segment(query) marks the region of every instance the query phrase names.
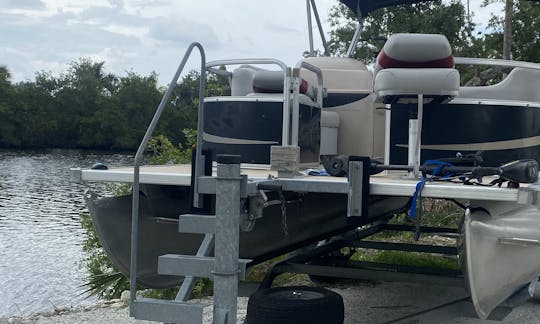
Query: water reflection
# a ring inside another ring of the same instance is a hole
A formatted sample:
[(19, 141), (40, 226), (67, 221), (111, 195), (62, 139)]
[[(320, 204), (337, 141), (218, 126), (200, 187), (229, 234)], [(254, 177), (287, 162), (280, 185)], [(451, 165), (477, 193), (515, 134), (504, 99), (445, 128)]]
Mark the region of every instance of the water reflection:
[(9, 151), (0, 151), (0, 317), (19, 315), (25, 315), (39, 311), (47, 311), (59, 307), (92, 303), (81, 293), (85, 290), (81, 287), (87, 274), (81, 263), (83, 256), (81, 248), (84, 233), (79, 223), (79, 214), (85, 210), (83, 193), (87, 186), (70, 182), (69, 167), (88, 167), (97, 162), (101, 162), (111, 166), (130, 164), (133, 158), (120, 154), (106, 154), (68, 150), (50, 150), (37, 152)]

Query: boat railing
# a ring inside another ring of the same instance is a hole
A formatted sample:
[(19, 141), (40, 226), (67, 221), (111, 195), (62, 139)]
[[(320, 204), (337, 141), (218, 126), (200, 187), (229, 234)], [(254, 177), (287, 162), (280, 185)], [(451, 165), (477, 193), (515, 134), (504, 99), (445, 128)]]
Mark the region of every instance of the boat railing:
[[(269, 58), (252, 58), (250, 59), (236, 59), (212, 61), (206, 64), (206, 69), (211, 72), (231, 78), (232, 73), (227, 71), (217, 69), (214, 67), (218, 67), (232, 65), (252, 64), (265, 65), (277, 65), (283, 72), (284, 77), (283, 92), (284, 96), (283, 105), (282, 141), (283, 146), (289, 145), (290, 127), (290, 114), (291, 116), (290, 98), (291, 80), (292, 70), (283, 62), (277, 59)], [(202, 125), (201, 127), (198, 129), (202, 129)]]
[(299, 110), (299, 101), (300, 83), (301, 81), (299, 71), (303, 68), (316, 74), (317, 78), (317, 92), (316, 96), (317, 103), (322, 110), (323, 106), (323, 98), (324, 94), (323, 81), (323, 75), (321, 69), (305, 61), (301, 60), (302, 61), (298, 62), (293, 73), (293, 103), (292, 114), (291, 137), (291, 145), (298, 146), (299, 128)]
[[(135, 155), (133, 181), (132, 194), (132, 216), (131, 239), (130, 281), (130, 295), (131, 305), (133, 305), (136, 299), (137, 258), (138, 252), (139, 203), (140, 173), (140, 165), (148, 143), (155, 130), (163, 111), (169, 102), (170, 97), (175, 89), (178, 80), (194, 48), (199, 49), (201, 60), (201, 65), (199, 87), (198, 130), (202, 130), (202, 120), (204, 104), (204, 98), (206, 82), (206, 58), (203, 46), (197, 42), (192, 42), (189, 46), (171, 81), (167, 90), (161, 100), (141, 142)], [(197, 155), (195, 169), (197, 175), (202, 169), (202, 162), (200, 149), (197, 149)], [(202, 141), (202, 134), (198, 131), (197, 142), (198, 146)], [(195, 196), (195, 205), (199, 201)], [(196, 186), (193, 191), (197, 193)], [(198, 181), (195, 181), (195, 187)]]
[(493, 59), (479, 58), (455, 57), (454, 60), (455, 64), (462, 65), (481, 65), (494, 66), (516, 68), (523, 68), (536, 70), (540, 70), (540, 63), (534, 63), (521, 61), (511, 60)]
[[(284, 93), (282, 130), (282, 146), (292, 145), (297, 146), (298, 142), (299, 112), (299, 95), (300, 79), (299, 72), (302, 68), (310, 71), (316, 74), (317, 78), (317, 89), (316, 100), (319, 107), (323, 108), (323, 99), (324, 95), (323, 82), (323, 75), (321, 69), (305, 61), (300, 61), (293, 70), (283, 62), (277, 59), (267, 58), (254, 58), (252, 59), (237, 59), (213, 61), (206, 64), (207, 71), (223, 76), (228, 77), (230, 82), (232, 77), (232, 73), (228, 71), (216, 68), (217, 67), (232, 65), (251, 64), (276, 65), (280, 67), (284, 74), (283, 95)], [(290, 99), (291, 88), (293, 93), (292, 108)]]

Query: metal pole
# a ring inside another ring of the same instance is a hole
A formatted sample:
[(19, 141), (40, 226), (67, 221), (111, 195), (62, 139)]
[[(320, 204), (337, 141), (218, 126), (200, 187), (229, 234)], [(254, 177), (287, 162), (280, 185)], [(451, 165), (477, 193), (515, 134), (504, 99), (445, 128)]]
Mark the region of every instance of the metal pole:
[[(202, 67), (205, 70), (205, 56), (203, 46), (199, 43), (195, 42), (190, 44), (171, 82), (167, 91), (163, 97), (144, 136), (135, 156), (134, 167), (134, 172), (132, 194), (132, 215), (131, 238), (130, 280), (130, 297), (131, 305), (134, 305), (136, 298), (137, 259), (138, 249), (138, 233), (139, 203), (140, 165), (145, 149), (164, 110), (174, 89), (178, 79), (193, 49), (197, 47), (201, 55)], [(130, 314), (133, 315), (133, 308), (130, 308)]]
[(300, 76), (300, 71), (297, 67), (293, 69), (292, 84), (293, 91), (292, 108), (291, 134), (291, 146), (298, 146), (299, 128), (299, 98)]
[(309, 55), (310, 57), (314, 56), (314, 50), (313, 37), (312, 26), (311, 13), (311, 9), (310, 0), (306, 0), (307, 15), (308, 27), (309, 46), (310, 50), (309, 51)]
[(390, 164), (390, 142), (391, 128), (390, 130), (391, 122), (391, 106), (389, 105), (385, 105), (385, 148), (384, 163), (386, 164)]
[(416, 142), (418, 131), (418, 119), (410, 119), (409, 122), (408, 146), (408, 165), (413, 169), (408, 173), (408, 177), (415, 178), (415, 170), (417, 151)]
[(361, 21), (359, 21), (352, 40), (347, 51), (346, 56), (348, 57), (352, 57), (355, 51), (361, 34), (362, 26), (363, 26)]
[(414, 175), (416, 178), (420, 177), (420, 173), (419, 168), (421, 161), (421, 135), (422, 131), (423, 109), (423, 94), (418, 94), (418, 122), (416, 138), (415, 156)]
[(240, 189), (242, 178), (240, 175), (240, 156), (230, 155), (218, 155), (216, 203), (216, 226), (215, 241), (214, 284), (214, 313), (213, 324), (235, 324), (237, 317), (237, 304), (239, 273), (239, 239), (240, 217)]
[(292, 68), (286, 68), (285, 70), (284, 95), (283, 115), (282, 130), (282, 146), (288, 146), (290, 142), (290, 131), (291, 105), (290, 98), (291, 92)]
[(325, 51), (324, 53), (327, 57), (329, 55), (329, 51), (324, 32), (320, 19), (316, 5), (314, 0), (311, 0), (311, 3), (318, 28), (323, 46)]
[(202, 207), (202, 196), (198, 192), (198, 183), (199, 177), (204, 174), (204, 164), (205, 166), (204, 156), (202, 155), (203, 147), (204, 118), (204, 99), (205, 95), (206, 75), (206, 61), (205, 52), (201, 49), (201, 68), (200, 72), (199, 93), (198, 115), (197, 128), (197, 142), (196, 146), (195, 173), (195, 181), (193, 182), (194, 186), (193, 190), (194, 190), (193, 200), (194, 207), (198, 208)]

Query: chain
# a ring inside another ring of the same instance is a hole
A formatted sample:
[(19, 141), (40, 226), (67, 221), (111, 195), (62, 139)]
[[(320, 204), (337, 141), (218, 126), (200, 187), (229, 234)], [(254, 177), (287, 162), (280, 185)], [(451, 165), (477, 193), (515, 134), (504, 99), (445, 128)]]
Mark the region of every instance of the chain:
[(284, 195), (282, 190), (279, 190), (279, 196), (281, 203), (281, 210), (282, 222), (284, 233), (286, 238), (288, 238), (288, 229), (286, 211), (286, 203)]

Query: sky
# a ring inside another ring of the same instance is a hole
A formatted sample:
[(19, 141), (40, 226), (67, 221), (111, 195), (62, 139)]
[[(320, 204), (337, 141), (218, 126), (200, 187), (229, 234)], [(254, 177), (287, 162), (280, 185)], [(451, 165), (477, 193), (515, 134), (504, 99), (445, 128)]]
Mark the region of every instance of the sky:
[[(34, 79), (35, 71), (46, 71), (57, 75), (66, 71), (70, 63), (84, 57), (105, 62), (105, 71), (120, 75), (133, 71), (146, 76), (153, 71), (158, 72), (160, 85), (169, 83), (187, 47), (195, 40), (205, 46), (207, 61), (238, 58), (277, 58), (293, 66), (309, 46), (307, 34), (306, 9), (304, 0), (199, 0), (195, 1), (179, 0), (0, 0), (0, 65), (7, 65), (14, 82)], [(330, 29), (327, 19), (331, 7), (336, 4), (337, 0), (315, 0), (326, 32)], [(486, 21), (492, 8), (480, 12), (476, 9), (481, 0), (472, 0), (470, 4), (478, 22)], [(195, 52), (185, 69), (198, 69), (199, 57)], [(320, 49), (321, 43), (315, 29), (315, 47)]]

